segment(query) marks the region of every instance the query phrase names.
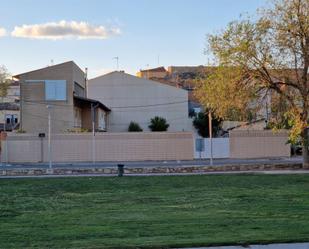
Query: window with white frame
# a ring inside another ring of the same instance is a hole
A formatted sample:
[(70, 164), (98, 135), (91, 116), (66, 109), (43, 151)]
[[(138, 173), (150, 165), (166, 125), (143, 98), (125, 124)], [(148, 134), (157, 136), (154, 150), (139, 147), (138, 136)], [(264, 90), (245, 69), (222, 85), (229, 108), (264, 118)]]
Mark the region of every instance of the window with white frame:
[(66, 80), (45, 80), (45, 99), (48, 100), (54, 100), (63, 101), (67, 99), (67, 93)]

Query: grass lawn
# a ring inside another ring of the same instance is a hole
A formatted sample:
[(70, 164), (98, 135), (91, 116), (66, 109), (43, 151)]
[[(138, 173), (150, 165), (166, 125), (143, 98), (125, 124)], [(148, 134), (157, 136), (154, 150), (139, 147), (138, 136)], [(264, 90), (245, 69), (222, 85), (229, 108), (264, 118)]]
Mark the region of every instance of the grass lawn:
[(210, 175), (206, 176), (125, 177), (88, 177), (45, 179), (0, 179), (0, 248), (145, 248), (158, 248), (234, 244), (303, 241), (309, 241), (309, 175)]

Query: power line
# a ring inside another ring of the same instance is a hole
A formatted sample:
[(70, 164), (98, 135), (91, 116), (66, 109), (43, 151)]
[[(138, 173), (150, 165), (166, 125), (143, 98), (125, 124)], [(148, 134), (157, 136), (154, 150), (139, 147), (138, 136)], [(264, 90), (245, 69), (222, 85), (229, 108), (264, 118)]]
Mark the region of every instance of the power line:
[[(74, 121), (59, 119), (51, 118), (52, 121), (61, 122), (65, 122), (71, 124), (73, 124), (73, 127), (77, 127), (75, 122)], [(23, 113), (26, 115), (27, 115), (39, 118), (48, 120), (48, 116), (43, 116), (26, 112)], [(118, 126), (129, 125), (129, 123), (110, 123), (110, 125), (114, 125)], [(182, 119), (185, 117), (175, 117), (177, 118), (167, 119), (167, 122), (169, 122)], [(150, 119), (149, 122), (138, 122), (139, 124), (143, 124), (145, 125), (150, 124)]]
[[(135, 108), (152, 107), (158, 106), (173, 105), (178, 104), (185, 103), (189, 102), (186, 100), (184, 101), (172, 102), (155, 104), (143, 105), (122, 106), (113, 106), (108, 108), (115, 109), (122, 109)], [(55, 106), (64, 107), (74, 106), (76, 105), (66, 104), (59, 104), (42, 101), (36, 101), (26, 100), (24, 99), (20, 102), (24, 102), (32, 104), (38, 104)]]

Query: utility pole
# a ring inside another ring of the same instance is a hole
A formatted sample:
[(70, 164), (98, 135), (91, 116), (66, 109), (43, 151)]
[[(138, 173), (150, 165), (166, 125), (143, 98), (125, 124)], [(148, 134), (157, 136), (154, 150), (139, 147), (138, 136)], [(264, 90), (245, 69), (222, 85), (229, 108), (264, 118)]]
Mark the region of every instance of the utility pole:
[(51, 106), (49, 105), (47, 105), (48, 113), (48, 157), (49, 165), (49, 169), (52, 169), (52, 165), (51, 148)]
[(96, 153), (96, 148), (95, 144), (96, 146), (95, 137), (95, 110), (97, 106), (98, 105), (91, 104), (92, 124), (92, 163), (95, 164), (96, 160), (95, 161)]
[[(3, 132), (5, 135), (6, 137), (6, 120), (7, 122), (6, 117), (6, 109), (4, 101), (4, 97), (2, 95), (2, 103), (4, 107), (3, 113), (4, 119), (3, 128)], [(8, 163), (8, 140), (7, 137), (4, 141), (6, 142), (4, 142), (5, 156), (5, 165), (9, 164)]]
[(212, 114), (210, 110), (208, 114), (209, 120), (209, 131), (210, 147), (210, 164), (212, 167), (213, 163), (213, 148), (212, 133)]

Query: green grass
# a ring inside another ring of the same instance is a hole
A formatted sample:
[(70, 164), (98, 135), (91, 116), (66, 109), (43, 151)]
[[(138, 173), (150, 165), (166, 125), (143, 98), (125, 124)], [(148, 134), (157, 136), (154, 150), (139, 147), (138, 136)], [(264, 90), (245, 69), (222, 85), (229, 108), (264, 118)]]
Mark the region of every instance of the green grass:
[(279, 242), (309, 241), (309, 175), (209, 175), (203, 176), (130, 177), (117, 178), (96, 177), (44, 179), (0, 179), (0, 248), (131, 248), (158, 248), (215, 245)]

